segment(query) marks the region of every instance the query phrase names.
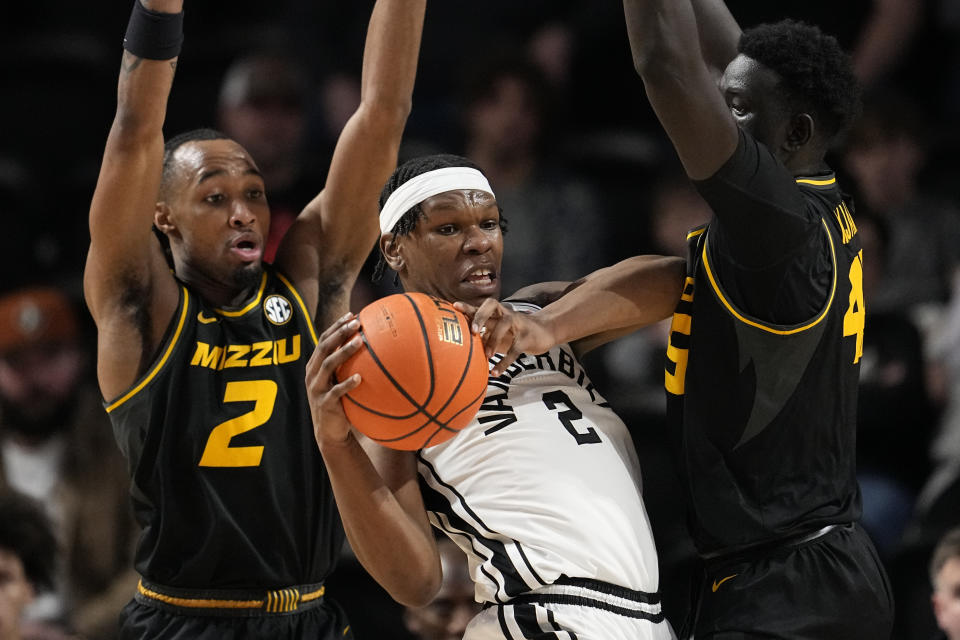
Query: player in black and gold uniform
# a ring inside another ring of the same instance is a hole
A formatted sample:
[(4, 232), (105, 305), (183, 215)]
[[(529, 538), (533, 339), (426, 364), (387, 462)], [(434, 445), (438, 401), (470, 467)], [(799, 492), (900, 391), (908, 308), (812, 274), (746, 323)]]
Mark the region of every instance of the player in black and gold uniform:
[(821, 640), (890, 637), (892, 606), (889, 585), (871, 542), (859, 525), (860, 499), (855, 477), (856, 401), (865, 312), (862, 287), (862, 255), (853, 216), (823, 158), (832, 141), (854, 118), (860, 100), (849, 61), (835, 40), (814, 27), (790, 20), (741, 32), (721, 0), (623, 0), (634, 60), (651, 102), (687, 172), (716, 215), (707, 226), (691, 231), (687, 281), (673, 324), (667, 356), (666, 389), (689, 502), (691, 532), (706, 569), (700, 584), (694, 635), (698, 638), (759, 637)]
[[(364, 59), (361, 105), (342, 132), (323, 191), (307, 205), (284, 239), (272, 267), (261, 262), (270, 219), (262, 176), (245, 149), (215, 131), (201, 130), (163, 141), (162, 126), (182, 35), (182, 0), (136, 0), (124, 44), (117, 108), (90, 213), (91, 244), (84, 276), (85, 295), (98, 329), (98, 378), (118, 443), (130, 461), (134, 507), (143, 530), (135, 561), (142, 578), (137, 595), (121, 614), (121, 638), (351, 638), (343, 613), (326, 596), (324, 582), (341, 547), (344, 536), (326, 472), (313, 437), (304, 383), (305, 365), (317, 343), (316, 325), (326, 326), (346, 313), (352, 286), (378, 234), (376, 215), (380, 188), (393, 169), (410, 104), (426, 0), (377, 0), (371, 17)], [(151, 224), (167, 240), (169, 255), (151, 228)]]
[[(718, 173), (697, 185), (717, 214), (713, 222), (689, 233), (690, 256), (684, 294), (673, 321), (666, 369), (668, 412), (680, 441), (680, 463), (686, 479), (693, 539), (707, 567), (700, 587), (698, 637), (723, 637), (722, 632), (750, 630), (769, 638), (866, 638), (889, 636), (889, 589), (872, 544), (856, 523), (861, 511), (855, 473), (856, 394), (863, 335), (862, 253), (853, 218), (831, 172), (792, 177), (765, 147), (743, 131), (736, 152)], [(763, 216), (776, 228), (796, 232), (763, 234), (749, 226), (750, 216)], [(768, 268), (760, 267), (776, 251), (792, 257)], [(733, 237), (755, 239), (738, 252), (729, 248)]]
[[(129, 391), (107, 406), (119, 443), (133, 470), (133, 501), (144, 531), (135, 563), (143, 578), (140, 593), (195, 586), (215, 575), (221, 588), (271, 589), (320, 581), (329, 573), (342, 542), (342, 533), (323, 467), (315, 463), (313, 431), (302, 428), (306, 397), (302, 370), (318, 339), (301, 296), (284, 277), (267, 267), (251, 302), (238, 309), (220, 309), (202, 300), (184, 285), (170, 334), (151, 370)], [(316, 599), (323, 585), (300, 587), (299, 599)], [(176, 511), (161, 518), (164, 496), (176, 495)], [(290, 478), (278, 487), (266, 483), (275, 478)]]
[[(830, 144), (855, 116), (859, 100), (850, 64), (834, 39), (808, 25), (787, 21), (742, 32), (720, 0), (623, 0), (634, 61), (654, 110), (672, 141), (686, 171), (716, 214), (709, 224), (690, 232), (687, 275), (672, 326), (665, 379), (670, 414), (686, 488), (693, 539), (706, 567), (696, 584), (696, 604), (684, 638), (879, 639), (891, 636), (892, 607), (889, 584), (871, 541), (859, 526), (860, 500), (855, 477), (855, 411), (864, 322), (861, 251), (854, 218), (823, 158)], [(527, 326), (516, 326), (515, 350), (524, 350), (544, 332), (559, 341), (630, 327), (645, 304), (638, 287), (622, 280), (590, 278), (536, 315)]]

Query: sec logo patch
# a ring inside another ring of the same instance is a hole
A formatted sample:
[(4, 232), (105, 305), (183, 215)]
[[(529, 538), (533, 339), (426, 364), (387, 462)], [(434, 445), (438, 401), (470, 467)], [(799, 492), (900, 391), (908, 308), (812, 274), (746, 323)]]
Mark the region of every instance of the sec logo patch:
[(263, 305), (264, 312), (266, 316), (273, 324), (282, 325), (288, 322), (292, 316), (292, 305), (287, 299), (279, 295), (270, 295), (265, 301)]

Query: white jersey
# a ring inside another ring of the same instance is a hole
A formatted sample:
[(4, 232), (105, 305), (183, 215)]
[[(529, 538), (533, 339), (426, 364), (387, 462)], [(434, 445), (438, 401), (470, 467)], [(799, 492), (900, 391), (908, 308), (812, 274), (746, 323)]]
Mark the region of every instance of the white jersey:
[[(467, 554), (478, 602), (501, 603), (571, 578), (599, 581), (638, 592), (635, 600), (652, 604), (641, 610), (661, 620), (658, 589), (659, 578), (656, 551), (642, 497), (640, 469), (632, 441), (626, 427), (594, 387), (568, 345), (562, 345), (538, 356), (522, 355), (501, 377), (489, 379), (486, 397), (475, 419), (451, 440), (418, 452), (421, 486), (432, 524), (446, 532)], [(513, 305), (523, 311), (531, 305)]]

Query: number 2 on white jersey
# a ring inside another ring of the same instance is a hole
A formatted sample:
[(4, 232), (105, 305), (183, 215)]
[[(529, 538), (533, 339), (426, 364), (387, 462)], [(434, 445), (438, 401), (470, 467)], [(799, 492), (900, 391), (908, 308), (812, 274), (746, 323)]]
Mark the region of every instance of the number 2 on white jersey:
[(600, 443), (601, 439), (593, 427), (589, 427), (583, 432), (578, 431), (573, 421), (584, 418), (582, 412), (575, 406), (567, 395), (561, 389), (542, 394), (542, 399), (546, 407), (550, 410), (556, 410), (561, 404), (568, 409), (559, 412), (557, 416), (566, 429), (576, 440), (579, 445), (595, 443)]

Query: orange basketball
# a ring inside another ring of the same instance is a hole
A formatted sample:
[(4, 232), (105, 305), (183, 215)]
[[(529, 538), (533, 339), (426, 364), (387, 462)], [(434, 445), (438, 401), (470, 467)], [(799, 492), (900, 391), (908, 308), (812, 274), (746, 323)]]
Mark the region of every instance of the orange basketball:
[(358, 372), (361, 377), (360, 385), (341, 399), (347, 418), (360, 431), (382, 445), (396, 449), (413, 450), (442, 443), (452, 437), (472, 420), (481, 405), (487, 387), (488, 365), (480, 338), (472, 334), (467, 319), (448, 302), (420, 293), (400, 293), (370, 303), (359, 313), (360, 333), (365, 346), (338, 369), (337, 376), (341, 381)]

